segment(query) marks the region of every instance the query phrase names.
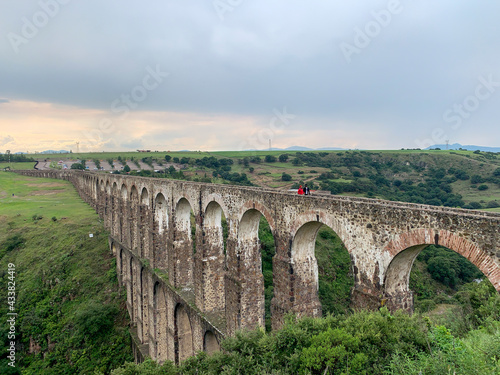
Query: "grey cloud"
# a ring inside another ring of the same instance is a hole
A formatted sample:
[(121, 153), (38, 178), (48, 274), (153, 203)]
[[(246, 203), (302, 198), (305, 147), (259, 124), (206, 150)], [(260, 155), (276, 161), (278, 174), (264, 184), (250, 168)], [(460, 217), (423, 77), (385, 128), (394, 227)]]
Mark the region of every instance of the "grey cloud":
[[(478, 76), (492, 74), (500, 81), (500, 34), (496, 32), (500, 3), (459, 3), (447, 0), (437, 4), (429, 0), (418, 2), (401, 1), (402, 12), (392, 16), (391, 20), (348, 64), (339, 46), (342, 42), (354, 44), (355, 28), (364, 29), (374, 18), (373, 13), (387, 8), (388, 1), (376, 1), (369, 4), (354, 4), (338, 1), (326, 2), (274, 1), (257, 0), (243, 3), (220, 19), (211, 2), (151, 1), (145, 4), (129, 1), (104, 3), (91, 0), (62, 8), (57, 16), (15, 54), (5, 37), (1, 44), (0, 74), (3, 78), (0, 94), (12, 98), (76, 105), (109, 110), (113, 102), (142, 83), (147, 67), (159, 65), (172, 74), (138, 105), (138, 109), (266, 116), (273, 108), (285, 105), (307, 123), (307, 118), (321, 118), (325, 121), (310, 121), (318, 128), (327, 128), (333, 120), (362, 124), (386, 123), (382, 130), (404, 135), (401, 140), (443, 125), (442, 114), (451, 105), (462, 100), (474, 90)], [(6, 5), (0, 17), (0, 33), (5, 35), (12, 30), (20, 32), (22, 16), (32, 14), (38, 8), (15, 4)], [(499, 92), (481, 110), (481, 116), (477, 115), (478, 126), (491, 131), (498, 112)]]

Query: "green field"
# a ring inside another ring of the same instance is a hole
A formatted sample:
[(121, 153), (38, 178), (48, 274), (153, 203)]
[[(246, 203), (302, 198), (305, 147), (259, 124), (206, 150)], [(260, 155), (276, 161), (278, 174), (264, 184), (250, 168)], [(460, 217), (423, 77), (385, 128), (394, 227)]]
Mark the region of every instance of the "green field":
[(16, 224), (20, 224), (29, 218), (30, 214), (40, 214), (47, 218), (55, 217), (59, 218), (64, 217), (70, 222), (75, 223), (84, 220), (96, 220), (94, 210), (86, 204), (83, 204), (76, 191), (70, 183), (65, 181), (50, 179), (32, 178), (26, 177), (9, 172), (0, 172), (0, 215), (10, 216), (9, 220)]
[(33, 169), (35, 164), (36, 163), (30, 162), (21, 162), (17, 163), (17, 162), (14, 163), (0, 162), (0, 170), (2, 170), (9, 167), (12, 169), (19, 170), (26, 170)]
[[(15, 309), (18, 314), (16, 327), (18, 334), (16, 338), (19, 348), (17, 363), (23, 374), (34, 374), (55, 373), (59, 374), (92, 373), (97, 370), (107, 373), (125, 361), (132, 359), (123, 291), (118, 289), (115, 262), (107, 246), (107, 234), (101, 221), (89, 205), (83, 202), (72, 185), (65, 181), (25, 177), (9, 172), (0, 172), (0, 280), (2, 301), (7, 301), (8, 264), (15, 265), (16, 298)], [(0, 332), (3, 347), (7, 347), (7, 328), (5, 318), (0, 323)], [(5, 353), (1, 353), (0, 374), (18, 374), (6, 366)], [(0, 305), (0, 314), (6, 317), (7, 302)], [(34, 350), (29, 354), (30, 345)]]

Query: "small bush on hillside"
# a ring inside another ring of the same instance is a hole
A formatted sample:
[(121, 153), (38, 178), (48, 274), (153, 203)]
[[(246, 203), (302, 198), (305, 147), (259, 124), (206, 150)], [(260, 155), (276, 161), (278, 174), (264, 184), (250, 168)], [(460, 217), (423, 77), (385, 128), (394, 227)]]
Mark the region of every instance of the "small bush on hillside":
[(6, 251), (10, 251), (18, 249), (24, 246), (25, 240), (20, 234), (16, 234), (7, 238), (3, 244), (2, 243), (2, 248), (6, 249), (4, 250)]
[(44, 218), (43, 217), (42, 215), (34, 214), (32, 217), (32, 219), (35, 223), (40, 220)]
[(81, 335), (86, 336), (97, 336), (103, 334), (113, 327), (114, 319), (118, 312), (116, 307), (104, 304), (91, 303), (75, 314), (75, 325)]

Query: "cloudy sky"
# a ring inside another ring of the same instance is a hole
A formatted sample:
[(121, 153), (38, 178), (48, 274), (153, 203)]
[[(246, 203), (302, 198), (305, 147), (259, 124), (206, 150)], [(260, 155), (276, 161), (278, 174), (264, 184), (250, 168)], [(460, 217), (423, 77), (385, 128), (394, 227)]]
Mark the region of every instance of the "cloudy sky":
[(267, 148), (271, 138), (273, 148), (291, 146), (390, 149), (425, 147), (448, 140), (452, 143), (500, 146), (500, 51), (499, 2), (404, 0), (351, 2), (344, 1), (246, 0), (172, 1), (25, 0), (2, 2), (0, 16), (0, 151), (40, 151), (50, 149), (75, 149), (78, 141), (82, 151), (153, 149), (158, 150), (230, 150)]

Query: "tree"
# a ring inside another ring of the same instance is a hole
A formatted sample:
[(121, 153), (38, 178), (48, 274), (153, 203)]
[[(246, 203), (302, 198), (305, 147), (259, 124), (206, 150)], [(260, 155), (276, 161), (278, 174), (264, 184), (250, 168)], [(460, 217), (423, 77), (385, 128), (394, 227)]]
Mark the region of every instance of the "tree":
[(500, 204), (496, 201), (491, 201), (487, 203), (487, 208), (495, 208), (500, 207)]
[(484, 182), (484, 179), (479, 175), (472, 175), (470, 179), (471, 183), (472, 184), (476, 184)]
[(123, 169), (123, 171), (128, 173), (128, 171), (129, 173), (131, 169), (130, 168), (130, 167), (126, 164)]
[(265, 158), (265, 162), (270, 163), (276, 162), (277, 160), (277, 158), (275, 156), (271, 155), (266, 155)]
[(283, 154), (279, 155), (279, 158), (278, 158), (280, 162), (284, 163), (287, 162), (288, 158), (289, 158), (288, 154)]
[(488, 185), (484, 184), (478, 186), (478, 190), (486, 190), (488, 189)]
[(281, 178), (282, 181), (291, 181), (292, 179), (291, 175), (287, 174), (288, 173), (283, 172)]
[(165, 160), (168, 162), (173, 158), (169, 155), (165, 155)]
[(84, 170), (85, 168), (85, 166), (83, 164), (79, 163), (74, 163), (71, 165), (71, 169), (78, 170)]

